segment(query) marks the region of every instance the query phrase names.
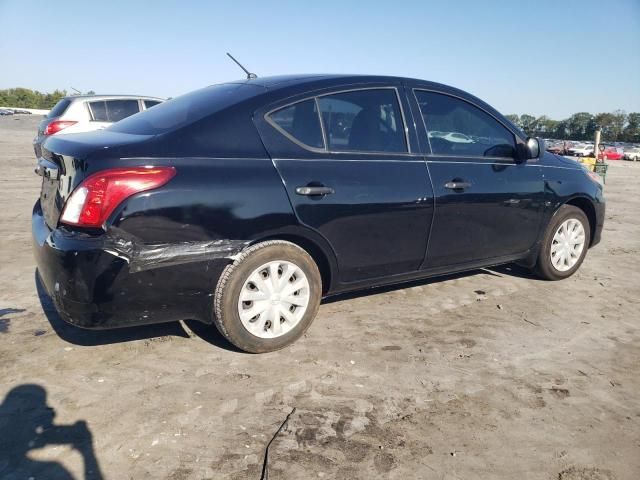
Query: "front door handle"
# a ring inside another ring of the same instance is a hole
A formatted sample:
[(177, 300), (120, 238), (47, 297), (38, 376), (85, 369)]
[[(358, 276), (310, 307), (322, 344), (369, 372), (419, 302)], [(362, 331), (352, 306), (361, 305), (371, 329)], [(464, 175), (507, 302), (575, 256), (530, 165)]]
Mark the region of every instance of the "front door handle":
[(460, 181), (451, 181), (444, 184), (445, 188), (455, 190), (463, 190), (470, 187), (471, 183), (470, 182)]
[(335, 191), (333, 188), (325, 186), (302, 186), (295, 189), (295, 190), (298, 195), (313, 196), (322, 196), (335, 193)]

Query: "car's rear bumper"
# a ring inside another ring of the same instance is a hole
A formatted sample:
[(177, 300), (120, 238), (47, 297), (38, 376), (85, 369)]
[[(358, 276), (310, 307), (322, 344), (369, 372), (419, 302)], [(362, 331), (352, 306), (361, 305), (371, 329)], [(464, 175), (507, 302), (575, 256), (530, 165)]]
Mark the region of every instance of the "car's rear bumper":
[(33, 249), (41, 282), (62, 318), (67, 322), (83, 328), (103, 329), (190, 319), (210, 322), (211, 299), (218, 277), (229, 259), (216, 259), (179, 265), (161, 266), (143, 271), (130, 272), (128, 261), (113, 254), (106, 248), (104, 235), (92, 236), (62, 229), (51, 230), (46, 224), (38, 201), (34, 207), (32, 218)]

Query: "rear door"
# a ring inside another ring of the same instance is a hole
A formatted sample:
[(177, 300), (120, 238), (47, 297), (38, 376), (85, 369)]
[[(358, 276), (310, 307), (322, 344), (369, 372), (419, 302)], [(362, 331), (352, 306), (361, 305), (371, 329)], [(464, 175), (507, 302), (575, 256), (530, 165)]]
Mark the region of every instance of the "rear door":
[(397, 87), (379, 87), (336, 91), (274, 107), (258, 115), (256, 121), (266, 146), (281, 177), (299, 221), (323, 235), (331, 245), (338, 261), (340, 281), (344, 283), (356, 282), (418, 270), (424, 258), (433, 211), (433, 197), (424, 159), (417, 151), (415, 131), (407, 128), (405, 113), (409, 114), (404, 93)]
[(544, 208), (544, 190), (543, 175), (536, 159), (521, 164), (515, 161), (517, 137), (511, 131), (489, 112), (467, 100), (439, 91), (414, 89), (414, 99), (424, 119), (418, 128), (428, 147), (426, 158), (435, 194), (435, 214), (427, 257), (423, 268), (439, 268), (474, 262), (482, 262), (489, 259), (522, 254), (531, 248), (537, 240)]

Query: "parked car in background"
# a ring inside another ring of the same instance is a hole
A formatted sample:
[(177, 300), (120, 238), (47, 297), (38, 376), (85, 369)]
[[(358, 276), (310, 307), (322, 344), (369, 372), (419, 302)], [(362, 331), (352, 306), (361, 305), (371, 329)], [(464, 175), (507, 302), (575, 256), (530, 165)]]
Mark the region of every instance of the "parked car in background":
[(625, 148), (623, 158), (626, 160), (639, 161), (640, 159), (640, 147), (634, 147), (626, 149)]
[[(280, 349), (302, 336), (315, 317), (323, 296), (518, 261), (549, 281), (567, 278), (579, 268), (589, 248), (600, 241), (605, 208), (601, 178), (573, 161), (544, 151), (543, 140), (528, 137), (487, 103), (461, 90), (419, 79), (373, 76), (310, 75), (251, 79), (211, 86), (182, 96), (125, 119), (104, 130), (80, 135), (53, 135), (44, 142), (37, 173), (42, 176), (41, 193), (32, 214), (33, 247), (41, 279), (63, 320), (87, 328), (107, 328), (190, 319), (213, 325), (234, 345), (252, 353)], [(484, 142), (459, 142), (427, 135), (431, 131), (447, 131), (449, 125), (459, 125), (459, 133)]]
[(0, 116), (7, 116), (14, 115), (14, 114), (13, 110), (2, 108), (4, 109), (0, 109)]
[(123, 95), (75, 95), (62, 98), (52, 109), (39, 124), (37, 135), (32, 142), (37, 159), (41, 156), (41, 146), (44, 140), (50, 136), (86, 132), (103, 129), (114, 123), (141, 111), (145, 110), (164, 101), (160, 98), (154, 97)]
[(598, 153), (598, 160), (619, 160), (623, 158), (624, 152), (622, 148), (618, 147), (607, 146), (604, 150)]
[(21, 109), (15, 109), (13, 110), (14, 114), (32, 115), (32, 112), (27, 110)]
[(575, 156), (579, 157), (588, 156), (593, 156), (594, 154), (594, 145), (578, 145), (580, 146), (576, 146), (569, 149), (569, 154)]
[(570, 155), (569, 149), (571, 144), (567, 142), (555, 142), (551, 144), (545, 143), (547, 151), (555, 154), (562, 155)]

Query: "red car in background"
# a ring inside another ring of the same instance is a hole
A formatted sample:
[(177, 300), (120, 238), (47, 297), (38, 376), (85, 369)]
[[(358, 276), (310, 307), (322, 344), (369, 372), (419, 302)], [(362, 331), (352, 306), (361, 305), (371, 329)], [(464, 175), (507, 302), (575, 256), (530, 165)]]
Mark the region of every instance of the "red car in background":
[(622, 148), (612, 147), (606, 147), (603, 151), (598, 154), (598, 160), (619, 160), (623, 158), (624, 152)]

